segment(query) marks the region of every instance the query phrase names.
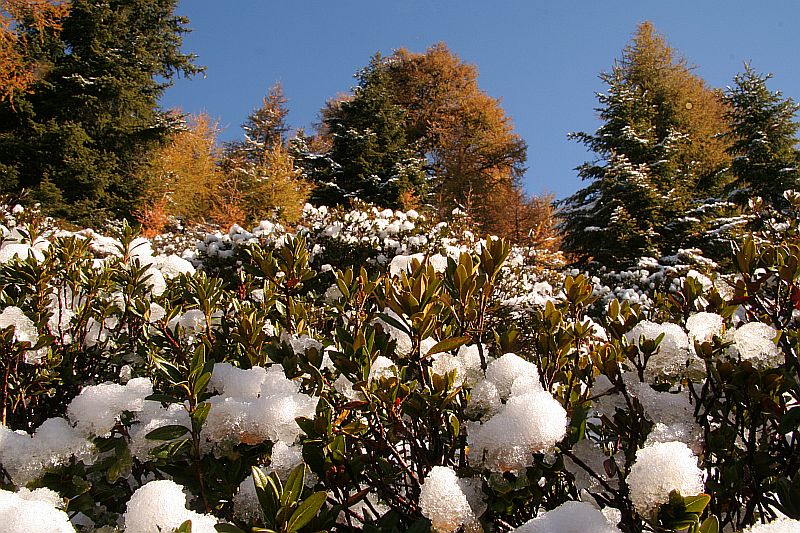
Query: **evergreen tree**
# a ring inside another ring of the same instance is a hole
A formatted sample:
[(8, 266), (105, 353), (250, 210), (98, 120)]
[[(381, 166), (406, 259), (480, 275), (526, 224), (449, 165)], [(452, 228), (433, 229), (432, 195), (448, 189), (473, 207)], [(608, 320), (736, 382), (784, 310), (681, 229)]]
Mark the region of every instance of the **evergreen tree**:
[(508, 226), (494, 207), (496, 197), (522, 199), (520, 180), (525, 168), (526, 144), (514, 131), (498, 100), (481, 91), (477, 83), (477, 68), (464, 63), (441, 42), (420, 55), (401, 48), (385, 60), (378, 56), (359, 74), (359, 85), (349, 97), (330, 101), (322, 111), (323, 122), (318, 134), (330, 144), (331, 150), (305, 152), (300, 155), (305, 173), (324, 185), (317, 189), (315, 200), (322, 203), (340, 202), (345, 198), (357, 195), (383, 204), (431, 206), (443, 215), (457, 206), (470, 207), (470, 214), (483, 230), (499, 230)]
[(731, 169), (734, 179), (733, 185), (740, 190), (733, 196), (741, 203), (746, 203), (750, 196), (759, 196), (776, 205), (783, 205), (783, 192), (788, 189), (800, 189), (800, 173), (798, 169), (798, 152), (796, 148), (798, 124), (794, 119), (800, 106), (789, 98), (784, 99), (779, 91), (771, 92), (765, 84), (773, 76), (757, 74), (749, 65), (745, 65), (745, 71), (735, 77), (733, 87), (728, 88), (725, 97), (730, 106), (729, 112), (731, 145), (729, 154), (734, 157)]
[(74, 0), (59, 35), (47, 35), (26, 51), (29, 61), (36, 62), (39, 78), (29, 87), (30, 93), (16, 98), (14, 107), (6, 103), (0, 105), (0, 185), (5, 193), (31, 188), (51, 213), (84, 222), (102, 220), (109, 216), (129, 216), (140, 204), (144, 190), (145, 172), (151, 151), (165, 141), (176, 122), (156, 106), (158, 99), (175, 74), (191, 75), (201, 70), (193, 64), (193, 57), (180, 52), (182, 36), (187, 31), (185, 19), (172, 15), (178, 0)]
[[(688, 237), (699, 233), (703, 223), (700, 206), (706, 203), (709, 196), (721, 190), (720, 170), (726, 163), (726, 144), (717, 135), (724, 130), (724, 106), (718, 93), (708, 88), (655, 32), (648, 22), (639, 27), (632, 44), (624, 50), (622, 59), (600, 77), (608, 86), (607, 92), (597, 96), (601, 106), (597, 111), (603, 123), (594, 134), (578, 133), (573, 136), (598, 155), (598, 159), (579, 166), (579, 176), (593, 183), (562, 202), (563, 249), (583, 260), (592, 259), (603, 264), (616, 266), (630, 262), (641, 256), (675, 251)], [(686, 216), (692, 210), (696, 210), (699, 216)]]
[(342, 101), (325, 119), (325, 126), (332, 143), (328, 157), (331, 163), (327, 169), (320, 167), (315, 168), (318, 187), (313, 197), (317, 203), (336, 204), (355, 198), (393, 208), (408, 207), (426, 198), (426, 179), (422, 161), (406, 134), (404, 109), (393, 102), (386, 65), (377, 54), (368, 67), (358, 74), (359, 83), (350, 99)]

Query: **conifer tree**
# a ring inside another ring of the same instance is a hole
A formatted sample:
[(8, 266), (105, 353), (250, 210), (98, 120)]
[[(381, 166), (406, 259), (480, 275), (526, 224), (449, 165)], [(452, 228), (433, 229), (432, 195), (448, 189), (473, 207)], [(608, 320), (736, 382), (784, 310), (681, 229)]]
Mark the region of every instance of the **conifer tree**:
[(316, 171), (319, 182), (314, 198), (318, 203), (337, 204), (355, 198), (393, 208), (412, 207), (414, 203), (426, 199), (426, 180), (422, 160), (418, 155), (413, 144), (407, 136), (405, 127), (406, 113), (402, 107), (393, 102), (387, 68), (380, 55), (376, 55), (368, 67), (358, 74), (359, 83), (351, 98), (340, 102), (325, 119), (325, 126), (332, 145), (327, 157), (331, 163), (327, 169), (318, 167)]
[(471, 214), (483, 230), (492, 230), (506, 226), (492, 209), (496, 197), (521, 198), (521, 192), (520, 180), (525, 168), (526, 144), (514, 131), (498, 100), (489, 96), (477, 86), (477, 68), (462, 61), (441, 42), (421, 54), (402, 49), (387, 58), (376, 57), (359, 75), (359, 85), (351, 95), (329, 102), (322, 111), (323, 123), (318, 134), (330, 143), (331, 150), (305, 152), (300, 156), (305, 173), (322, 185), (313, 196), (320, 203), (337, 203), (348, 197), (358, 195), (381, 204), (431, 207), (444, 214), (469, 200)]
[(245, 133), (244, 140), (230, 143), (227, 148), (222, 166), (227, 178), (218, 190), (221, 202), (227, 213), (238, 212), (242, 219), (234, 221), (241, 223), (269, 217), (285, 222), (293, 223), (300, 218), (303, 206), (311, 191), (311, 185), (302, 177), (302, 172), (296, 165), (287, 145), (286, 135), (289, 130), (285, 120), (288, 114), (287, 103), (281, 85), (277, 82), (264, 98), (261, 106), (253, 110), (242, 127)]
[(731, 170), (734, 177), (733, 185), (739, 189), (733, 196), (741, 203), (746, 203), (749, 197), (758, 195), (774, 205), (782, 205), (784, 190), (800, 188), (800, 173), (798, 169), (797, 133), (798, 127), (795, 116), (800, 106), (790, 98), (783, 98), (779, 91), (771, 92), (765, 84), (773, 76), (759, 74), (747, 64), (744, 72), (737, 75), (734, 80), (734, 86), (727, 89), (725, 97), (730, 106), (729, 114), (731, 146), (729, 152), (733, 159)]
[(583, 260), (591, 259), (612, 266), (629, 263), (639, 257), (675, 251), (690, 236), (701, 232), (703, 219), (686, 214), (704, 203), (708, 197), (722, 189), (720, 169), (727, 163), (726, 143), (717, 135), (725, 130), (725, 107), (718, 93), (708, 88), (654, 30), (650, 23), (641, 24), (631, 43), (609, 73), (601, 74), (601, 78), (608, 86), (607, 92), (597, 96), (601, 106), (597, 111), (603, 123), (594, 134), (579, 133), (572, 136), (597, 154), (597, 160), (583, 164), (578, 169), (580, 177), (593, 182), (563, 202), (562, 213), (563, 248)]
[(163, 211), (164, 216), (174, 216), (190, 222), (200, 222), (209, 214), (212, 198), (222, 179), (219, 167), (221, 156), (221, 149), (217, 141), (219, 130), (218, 124), (206, 112), (183, 117), (184, 126), (170, 136), (169, 140), (153, 154), (147, 174), (148, 178), (145, 194), (146, 209)]
[[(192, 57), (180, 51), (182, 35), (188, 31), (185, 19), (173, 15), (178, 0), (72, 0), (68, 17), (63, 19), (61, 33), (45, 32), (40, 39), (32, 40), (26, 51), (26, 61), (37, 64), (37, 79), (30, 85), (28, 94), (18, 95), (13, 106), (7, 102), (0, 104), (0, 186), (4, 192), (15, 192), (22, 188), (32, 190), (50, 212), (56, 215), (86, 222), (105, 220), (109, 216), (128, 216), (140, 206), (150, 152), (166, 139), (176, 122), (158, 108), (158, 99), (176, 74), (190, 75), (198, 72)], [(23, 25), (17, 30), (25, 33), (28, 29)]]

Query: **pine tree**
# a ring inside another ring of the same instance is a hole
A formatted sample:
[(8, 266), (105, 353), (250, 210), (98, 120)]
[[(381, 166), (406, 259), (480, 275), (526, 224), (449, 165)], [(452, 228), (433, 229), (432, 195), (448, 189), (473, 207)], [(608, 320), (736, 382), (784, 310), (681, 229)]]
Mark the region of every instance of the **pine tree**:
[(426, 199), (426, 179), (422, 161), (406, 134), (405, 125), (406, 115), (404, 109), (393, 102), (386, 65), (377, 54), (366, 69), (359, 73), (359, 83), (351, 98), (340, 102), (325, 119), (325, 126), (332, 143), (328, 157), (331, 163), (326, 172), (321, 168), (317, 168), (318, 187), (313, 198), (318, 203), (337, 204), (355, 198), (393, 208), (410, 207), (412, 202)]
[(564, 250), (572, 253), (582, 260), (592, 259), (606, 265), (619, 266), (642, 256), (676, 251), (703, 221), (686, 213), (706, 202), (709, 195), (721, 190), (720, 170), (726, 163), (726, 143), (717, 135), (724, 131), (724, 106), (718, 93), (708, 88), (655, 32), (649, 22), (640, 26), (634, 38), (610, 73), (601, 74), (601, 78), (608, 86), (607, 92), (597, 96), (601, 106), (597, 111), (604, 124), (593, 134), (579, 133), (572, 136), (598, 155), (598, 160), (581, 165), (578, 169), (580, 177), (593, 182), (563, 202), (561, 211)]
[(193, 57), (180, 52), (181, 38), (187, 31), (185, 19), (172, 15), (178, 0), (74, 0), (60, 34), (48, 33), (28, 47), (26, 60), (37, 64), (38, 79), (29, 87), (29, 93), (16, 98), (13, 107), (7, 103), (0, 105), (0, 185), (6, 193), (30, 188), (52, 214), (86, 222), (103, 220), (109, 216), (129, 216), (140, 206), (144, 190), (145, 172), (152, 150), (165, 141), (175, 124), (156, 104), (175, 74), (191, 75), (201, 70), (193, 64)]
[(733, 185), (740, 190), (733, 196), (741, 203), (746, 203), (749, 197), (758, 196), (775, 205), (783, 205), (783, 192), (788, 189), (800, 189), (800, 173), (798, 169), (798, 152), (796, 148), (798, 124), (794, 119), (800, 106), (789, 98), (784, 99), (779, 91), (771, 92), (765, 84), (773, 76), (760, 74), (745, 64), (745, 71), (735, 77), (733, 87), (728, 88), (725, 97), (730, 106), (729, 112), (731, 145), (729, 154), (734, 157), (731, 169), (734, 179)]

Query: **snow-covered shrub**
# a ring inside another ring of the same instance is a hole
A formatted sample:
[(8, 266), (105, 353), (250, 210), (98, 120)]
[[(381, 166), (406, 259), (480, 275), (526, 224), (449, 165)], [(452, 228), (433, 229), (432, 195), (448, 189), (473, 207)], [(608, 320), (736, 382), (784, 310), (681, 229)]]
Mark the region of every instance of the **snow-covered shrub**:
[[(269, 223), (208, 238), (195, 250), (173, 248), (166, 254), (124, 225), (114, 238), (94, 232), (13, 231), (14, 243), (36, 247), (42, 257), (14, 258), (0, 266), (0, 336), (4, 389), (0, 449), (0, 484), (25, 496), (23, 486), (50, 488), (49, 507), (63, 498), (65, 514), (77, 528), (171, 529), (190, 519), (194, 532), (221, 522), (240, 529), (286, 529), (293, 516), (302, 532), (347, 528), (354, 531), (436, 530), (605, 531), (657, 529), (669, 532), (717, 516), (722, 528), (739, 531), (760, 518), (746, 509), (764, 508), (763, 517), (799, 513), (792, 491), (798, 482), (797, 372), (796, 243), (742, 243), (732, 274), (687, 253), (671, 260), (646, 262), (601, 291), (609, 276), (547, 272), (528, 261), (535, 255), (496, 239), (478, 240), (454, 222), (442, 225), (413, 213), (366, 209), (334, 210), (309, 207), (302, 227), (293, 232)], [(51, 531), (65, 517), (53, 514)], [(363, 260), (368, 268), (348, 267)]]

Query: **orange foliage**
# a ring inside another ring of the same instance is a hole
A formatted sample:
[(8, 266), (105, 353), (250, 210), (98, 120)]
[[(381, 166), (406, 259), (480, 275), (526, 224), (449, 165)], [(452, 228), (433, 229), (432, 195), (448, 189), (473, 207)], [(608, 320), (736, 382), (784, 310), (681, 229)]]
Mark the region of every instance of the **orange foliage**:
[(151, 238), (163, 233), (170, 219), (167, 210), (167, 198), (163, 197), (159, 200), (145, 205), (136, 215), (137, 221), (141, 224), (142, 230), (142, 235), (147, 238)]
[[(36, 81), (35, 66), (24, 57), (32, 35), (41, 34), (49, 29), (57, 31), (61, 30), (61, 21), (69, 12), (69, 2), (65, 0), (0, 0), (0, 101), (7, 100), (12, 103), (15, 94), (27, 91), (30, 85)], [(19, 24), (24, 21), (29, 31), (25, 33), (18, 32)]]

